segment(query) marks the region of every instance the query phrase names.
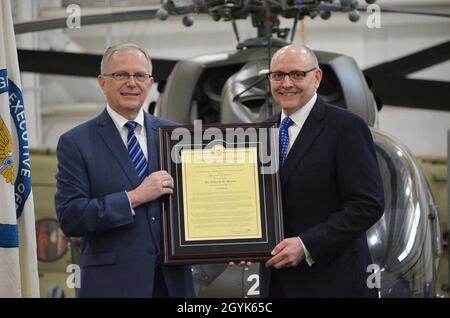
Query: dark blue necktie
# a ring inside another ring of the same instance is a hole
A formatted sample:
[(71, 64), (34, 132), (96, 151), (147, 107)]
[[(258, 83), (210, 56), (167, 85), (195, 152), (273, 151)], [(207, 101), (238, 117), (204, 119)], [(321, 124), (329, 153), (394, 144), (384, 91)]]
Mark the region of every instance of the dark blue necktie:
[(129, 131), (128, 135), (127, 144), (129, 155), (132, 162), (141, 181), (144, 180), (148, 173), (148, 165), (141, 147), (140, 147), (139, 143), (135, 134), (135, 129), (138, 124), (134, 121), (128, 121), (125, 125)]
[(284, 165), (284, 162), (286, 158), (289, 143), (289, 139), (288, 128), (294, 123), (290, 117), (285, 117), (282, 122), (280, 126), (279, 133), (279, 137), (280, 157), (280, 167)]

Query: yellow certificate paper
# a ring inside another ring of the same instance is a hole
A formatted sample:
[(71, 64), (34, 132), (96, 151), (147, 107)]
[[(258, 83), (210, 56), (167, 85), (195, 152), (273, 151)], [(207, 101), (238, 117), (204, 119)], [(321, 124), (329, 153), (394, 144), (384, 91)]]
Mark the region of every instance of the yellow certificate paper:
[(183, 197), (185, 236), (185, 241), (201, 240), (262, 238), (260, 210), (259, 184), (256, 147), (244, 148), (234, 148), (228, 149), (221, 146), (215, 146), (210, 149), (185, 149), (181, 151), (182, 169)]

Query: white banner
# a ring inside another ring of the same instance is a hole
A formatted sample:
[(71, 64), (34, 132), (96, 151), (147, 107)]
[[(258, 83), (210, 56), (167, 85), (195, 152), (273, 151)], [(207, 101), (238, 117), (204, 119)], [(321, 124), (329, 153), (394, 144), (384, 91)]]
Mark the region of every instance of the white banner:
[(35, 223), (33, 199), (31, 188), (31, 176), (29, 151), (24, 106), (21, 88), (20, 76), (10, 2), (9, 0), (0, 0), (0, 7), (0, 297), (39, 297), (39, 283), (37, 263)]

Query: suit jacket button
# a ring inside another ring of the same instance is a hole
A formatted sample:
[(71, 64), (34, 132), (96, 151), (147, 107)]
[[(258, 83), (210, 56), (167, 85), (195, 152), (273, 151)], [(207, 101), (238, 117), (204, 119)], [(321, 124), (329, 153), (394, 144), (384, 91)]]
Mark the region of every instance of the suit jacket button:
[(155, 217), (151, 217), (151, 220), (154, 221), (155, 221)]

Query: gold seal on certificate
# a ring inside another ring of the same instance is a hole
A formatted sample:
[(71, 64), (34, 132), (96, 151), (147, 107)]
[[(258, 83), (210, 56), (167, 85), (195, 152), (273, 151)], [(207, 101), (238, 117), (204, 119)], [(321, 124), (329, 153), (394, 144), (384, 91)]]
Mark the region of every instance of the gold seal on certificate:
[(192, 264), (246, 260), (251, 261), (264, 261), (270, 257), (270, 251), (283, 238), (279, 184), (276, 136), (276, 130), (273, 123), (254, 124), (202, 126), (180, 126), (160, 127), (161, 166), (173, 176), (175, 185), (173, 194), (165, 198), (163, 208), (164, 263), (169, 264)]

